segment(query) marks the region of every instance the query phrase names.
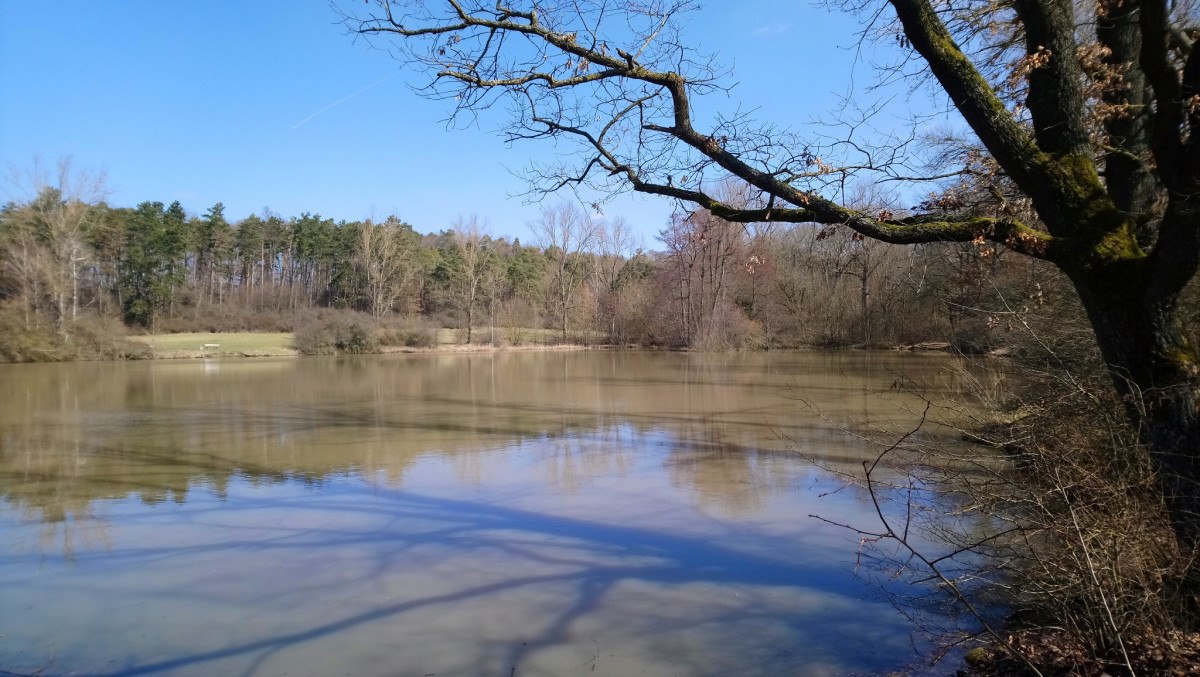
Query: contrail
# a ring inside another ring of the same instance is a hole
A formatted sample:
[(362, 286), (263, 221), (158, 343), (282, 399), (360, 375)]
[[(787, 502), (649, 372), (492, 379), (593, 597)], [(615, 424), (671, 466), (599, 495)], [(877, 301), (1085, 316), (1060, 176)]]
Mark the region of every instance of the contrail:
[(294, 125), (291, 129), (293, 131), (319, 115), (376, 86), (394, 77), (397, 73), (392, 73), (340, 99), (329, 104), (313, 113)]

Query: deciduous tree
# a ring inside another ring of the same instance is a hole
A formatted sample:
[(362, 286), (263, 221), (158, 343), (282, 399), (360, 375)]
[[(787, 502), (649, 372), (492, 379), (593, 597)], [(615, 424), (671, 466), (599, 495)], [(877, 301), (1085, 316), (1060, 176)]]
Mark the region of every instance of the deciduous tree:
[(453, 282), (454, 294), (460, 306), (465, 313), (466, 335), (466, 344), (472, 343), (476, 312), (484, 279), (487, 273), (488, 261), (486, 226), (480, 223), (476, 215), (456, 221), (452, 233), (452, 238), (458, 262)]
[(404, 295), (414, 293), (418, 277), (421, 272), (419, 253), (420, 239), (411, 226), (392, 216), (380, 224), (367, 223), (363, 224), (355, 252), (353, 263), (367, 308), (377, 320), (393, 310)]
[(572, 203), (565, 202), (558, 205), (542, 209), (539, 220), (530, 225), (538, 242), (543, 247), (550, 264), (552, 303), (563, 342), (568, 342), (569, 319), (575, 308), (576, 294), (590, 274), (589, 263), (583, 253), (596, 244), (601, 227), (599, 222), (591, 218)]
[(104, 177), (73, 169), (70, 159), (61, 159), (53, 172), (45, 170), (37, 162), (26, 175), (17, 177), (14, 182), (20, 189), (32, 193), (33, 197), (24, 207), (8, 215), (14, 243), (24, 260), (9, 264), (20, 273), (21, 286), (31, 307), (47, 310), (56, 328), (63, 337), (68, 336), (84, 301), (82, 297), (85, 275), (93, 253), (88, 241), (89, 231), (99, 219), (97, 206), (104, 194)]

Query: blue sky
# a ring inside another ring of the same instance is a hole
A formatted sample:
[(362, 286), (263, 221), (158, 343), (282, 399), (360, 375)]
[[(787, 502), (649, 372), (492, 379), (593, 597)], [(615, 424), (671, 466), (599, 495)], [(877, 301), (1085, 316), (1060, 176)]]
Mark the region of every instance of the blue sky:
[[(497, 234), (524, 237), (539, 208), (513, 196), (525, 187), (512, 173), (533, 158), (553, 155), (554, 148), (526, 143), (507, 147), (496, 132), (501, 117), (484, 117), (477, 128), (446, 130), (447, 103), (419, 99), (407, 86), (419, 80), (384, 53), (348, 36), (324, 0), (62, 1), (0, 0), (0, 167), (22, 170), (38, 155), (46, 163), (70, 155), (75, 166), (107, 173), (110, 204), (132, 205), (145, 200), (180, 201), (190, 213), (201, 213), (218, 200), (235, 221), (265, 208), (288, 217), (306, 211), (348, 220), (396, 214), (424, 233), (449, 228), (457, 217), (478, 214)], [(830, 112), (852, 75), (854, 19), (786, 0), (712, 2), (688, 21), (687, 38), (733, 67), (738, 88), (713, 103), (723, 109), (758, 108), (762, 119), (794, 126)], [(660, 199), (631, 195), (606, 207), (607, 216), (623, 215), (651, 249), (673, 206)], [(856, 79), (869, 76), (860, 64)]]

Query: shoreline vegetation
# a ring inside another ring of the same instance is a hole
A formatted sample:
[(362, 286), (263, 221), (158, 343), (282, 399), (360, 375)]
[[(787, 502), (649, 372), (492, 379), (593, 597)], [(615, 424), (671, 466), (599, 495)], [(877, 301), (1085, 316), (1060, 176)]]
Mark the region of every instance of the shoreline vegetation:
[[(864, 241), (843, 230), (800, 227), (747, 228), (704, 212), (678, 216), (659, 235), (661, 251), (638, 248), (631, 226), (619, 218), (588, 213), (570, 203), (546, 207), (531, 227), (531, 242), (491, 234), (478, 216), (463, 217), (441, 232), (423, 233), (397, 218), (345, 222), (306, 213), (291, 218), (270, 214), (228, 218), (219, 202), (200, 215), (191, 215), (179, 203), (143, 202), (132, 208), (105, 204), (64, 163), (57, 182), (35, 178), (28, 201), (0, 206), (0, 362), (148, 358), (152, 350), (138, 337), (191, 332), (292, 332), (296, 345), (221, 347), (220, 353), (254, 355), (365, 353), (456, 344), (607, 344), (718, 352), (800, 347), (907, 346), (948, 339), (960, 353), (983, 353), (1005, 343), (1002, 305), (993, 298), (999, 289), (1009, 300), (1038, 304), (1051, 289), (1050, 270), (1035, 270), (966, 244), (915, 248)], [(205, 342), (153, 349), (161, 356), (177, 349), (179, 358), (203, 356)]]
[[(694, 349), (587, 341), (579, 337), (566, 343), (555, 341), (510, 342), (501, 340), (467, 344), (454, 340), (457, 329), (441, 329), (437, 341), (415, 345), (374, 344), (351, 347), (326, 344), (307, 351), (296, 346), (297, 334), (290, 332), (190, 332), (102, 337), (92, 341), (87, 352), (47, 349), (28, 353), (18, 360), (0, 354), (0, 363), (169, 360), (228, 358), (270, 358), (341, 354), (397, 354), (585, 351), (590, 350), (677, 350), (701, 352)], [(926, 341), (920, 343), (900, 345), (877, 343), (840, 345), (802, 344), (753, 349), (752, 352), (771, 350), (889, 350), (905, 352), (956, 352), (951, 342)], [(998, 356), (1008, 353), (1003, 349), (995, 349), (982, 354)], [(538, 332), (526, 329), (529, 334)]]
[[(149, 346), (153, 352), (147, 359), (255, 358), (260, 357), (301, 357), (307, 354), (294, 347), (292, 333), (277, 334), (287, 338), (272, 345), (247, 346), (247, 339), (260, 336), (257, 332), (232, 332), (228, 333), (198, 333), (134, 336), (128, 339)], [(485, 343), (465, 344), (450, 342), (427, 346), (387, 345), (355, 352), (359, 354), (527, 352), (618, 349), (624, 347), (605, 344), (563, 343), (541, 344), (502, 344), (498, 345)], [(197, 345), (197, 349), (176, 347), (176, 344)], [(217, 344), (213, 347), (205, 348), (205, 344)]]

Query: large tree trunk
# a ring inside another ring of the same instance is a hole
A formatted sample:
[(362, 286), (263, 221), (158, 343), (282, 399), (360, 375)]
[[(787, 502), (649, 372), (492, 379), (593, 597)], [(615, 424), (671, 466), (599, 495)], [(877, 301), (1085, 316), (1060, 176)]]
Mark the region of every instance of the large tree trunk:
[(1127, 413), (1151, 455), (1176, 537), (1185, 555), (1200, 546), (1200, 410), (1200, 372), (1195, 348), (1188, 340), (1179, 317), (1176, 297), (1157, 300), (1147, 293), (1147, 286), (1135, 278), (1136, 272), (1103, 270), (1072, 276), (1099, 343), (1100, 350)]

